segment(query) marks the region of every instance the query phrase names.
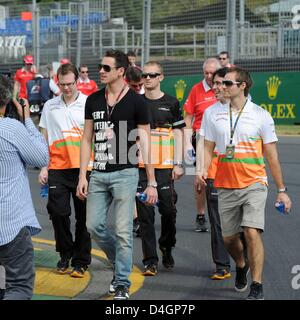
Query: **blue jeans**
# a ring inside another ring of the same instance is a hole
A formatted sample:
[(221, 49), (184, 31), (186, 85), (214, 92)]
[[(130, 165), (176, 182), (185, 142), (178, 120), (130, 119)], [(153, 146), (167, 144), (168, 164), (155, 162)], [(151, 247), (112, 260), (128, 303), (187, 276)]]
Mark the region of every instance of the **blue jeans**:
[[(87, 200), (87, 228), (98, 245), (104, 252), (107, 256), (110, 262), (114, 265), (115, 285), (129, 287), (130, 285), (129, 276), (132, 269), (132, 261), (133, 239), (132, 232), (135, 197), (138, 181), (138, 169), (133, 168), (111, 172), (104, 172), (92, 171), (90, 178)], [(107, 217), (110, 205), (114, 199), (115, 232), (107, 228)]]

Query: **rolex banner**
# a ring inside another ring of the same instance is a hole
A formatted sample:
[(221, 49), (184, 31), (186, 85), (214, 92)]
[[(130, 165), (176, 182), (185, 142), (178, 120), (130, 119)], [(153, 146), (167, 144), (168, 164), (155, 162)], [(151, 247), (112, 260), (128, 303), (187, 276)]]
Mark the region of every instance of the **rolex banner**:
[[(250, 73), (254, 82), (253, 86), (250, 91), (253, 102), (259, 105), (268, 111), (272, 116), (276, 124), (300, 124), (300, 90), (299, 86), (300, 80), (300, 72), (269, 72), (267, 73)], [(201, 80), (201, 76), (171, 76), (166, 78), (162, 83), (162, 90), (171, 95), (176, 96), (182, 107), (193, 85)]]

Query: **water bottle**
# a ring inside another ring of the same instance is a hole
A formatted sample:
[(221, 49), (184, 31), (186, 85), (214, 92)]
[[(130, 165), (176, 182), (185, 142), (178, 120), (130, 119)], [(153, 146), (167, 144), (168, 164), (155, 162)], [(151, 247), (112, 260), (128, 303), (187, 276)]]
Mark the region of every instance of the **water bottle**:
[(276, 208), (281, 215), (287, 215), (288, 213), (289, 212), (285, 212), (285, 206), (283, 202), (276, 202), (275, 205)]
[[(145, 203), (147, 199), (147, 195), (143, 192), (141, 193), (137, 193), (136, 195), (139, 200), (144, 203), (144, 201)], [(153, 206), (157, 206), (159, 202), (158, 200)]]
[(43, 199), (44, 198), (48, 197), (48, 184), (42, 184), (41, 187), (40, 191), (40, 195)]
[(196, 161), (196, 153), (194, 149), (189, 149), (187, 152), (189, 159), (194, 162)]

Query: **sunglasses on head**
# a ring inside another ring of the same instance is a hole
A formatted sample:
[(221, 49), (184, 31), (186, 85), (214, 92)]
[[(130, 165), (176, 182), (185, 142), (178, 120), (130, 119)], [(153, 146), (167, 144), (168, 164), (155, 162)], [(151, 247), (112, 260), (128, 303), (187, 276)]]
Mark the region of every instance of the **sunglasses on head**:
[(99, 72), (102, 68), (105, 72), (110, 72), (112, 69), (113, 68), (117, 69), (119, 67), (112, 67), (108, 65), (103, 64), (99, 64), (98, 67)]
[(161, 75), (160, 73), (143, 73), (142, 76), (142, 78), (146, 79), (149, 75), (149, 78), (153, 78), (152, 79), (157, 77)]
[(237, 85), (242, 83), (240, 82), (238, 82), (230, 80), (223, 80), (222, 82), (222, 86), (223, 85), (227, 87), (230, 87), (236, 84)]

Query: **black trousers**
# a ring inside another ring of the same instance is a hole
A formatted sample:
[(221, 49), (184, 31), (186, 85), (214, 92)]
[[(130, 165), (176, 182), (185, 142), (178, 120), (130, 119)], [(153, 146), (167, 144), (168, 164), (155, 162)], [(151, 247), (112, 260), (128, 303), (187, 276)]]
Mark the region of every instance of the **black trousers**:
[(214, 188), (214, 179), (207, 179), (206, 181), (207, 185), (206, 190), (206, 194), (208, 214), (210, 222), (211, 228), (211, 242), (212, 256), (213, 260), (216, 265), (217, 270), (221, 269), (225, 269), (230, 270), (230, 260), (229, 255), (225, 246), (222, 234), (220, 219), (218, 208), (218, 200), (217, 189)]
[[(161, 230), (160, 237), (158, 241), (160, 247), (171, 248), (175, 246), (176, 240), (176, 215), (177, 211), (175, 205), (177, 201), (177, 195), (174, 188), (174, 182), (172, 179), (172, 169), (155, 169), (155, 175), (158, 186), (157, 190), (159, 202), (158, 209), (161, 216)], [(156, 237), (154, 224), (155, 220), (155, 207), (147, 206), (137, 199), (136, 202), (137, 206), (138, 218), (141, 229), (141, 233), (143, 256), (143, 261), (144, 265), (153, 264), (158, 264), (158, 259), (156, 247)], [(147, 178), (145, 169), (139, 169), (139, 175), (138, 192), (143, 192), (147, 186)]]
[[(61, 257), (72, 259), (71, 264), (73, 266), (86, 266), (90, 264), (91, 260), (91, 239), (86, 226), (86, 201), (79, 200), (76, 196), (76, 188), (78, 183), (79, 169), (68, 169), (64, 170), (49, 170), (48, 182), (49, 186), (49, 195), (47, 207), (49, 215), (53, 225), (56, 243), (56, 251), (59, 252)], [(72, 195), (75, 213), (75, 237), (74, 242), (70, 228), (71, 224), (70, 218), (71, 212), (70, 197)]]

